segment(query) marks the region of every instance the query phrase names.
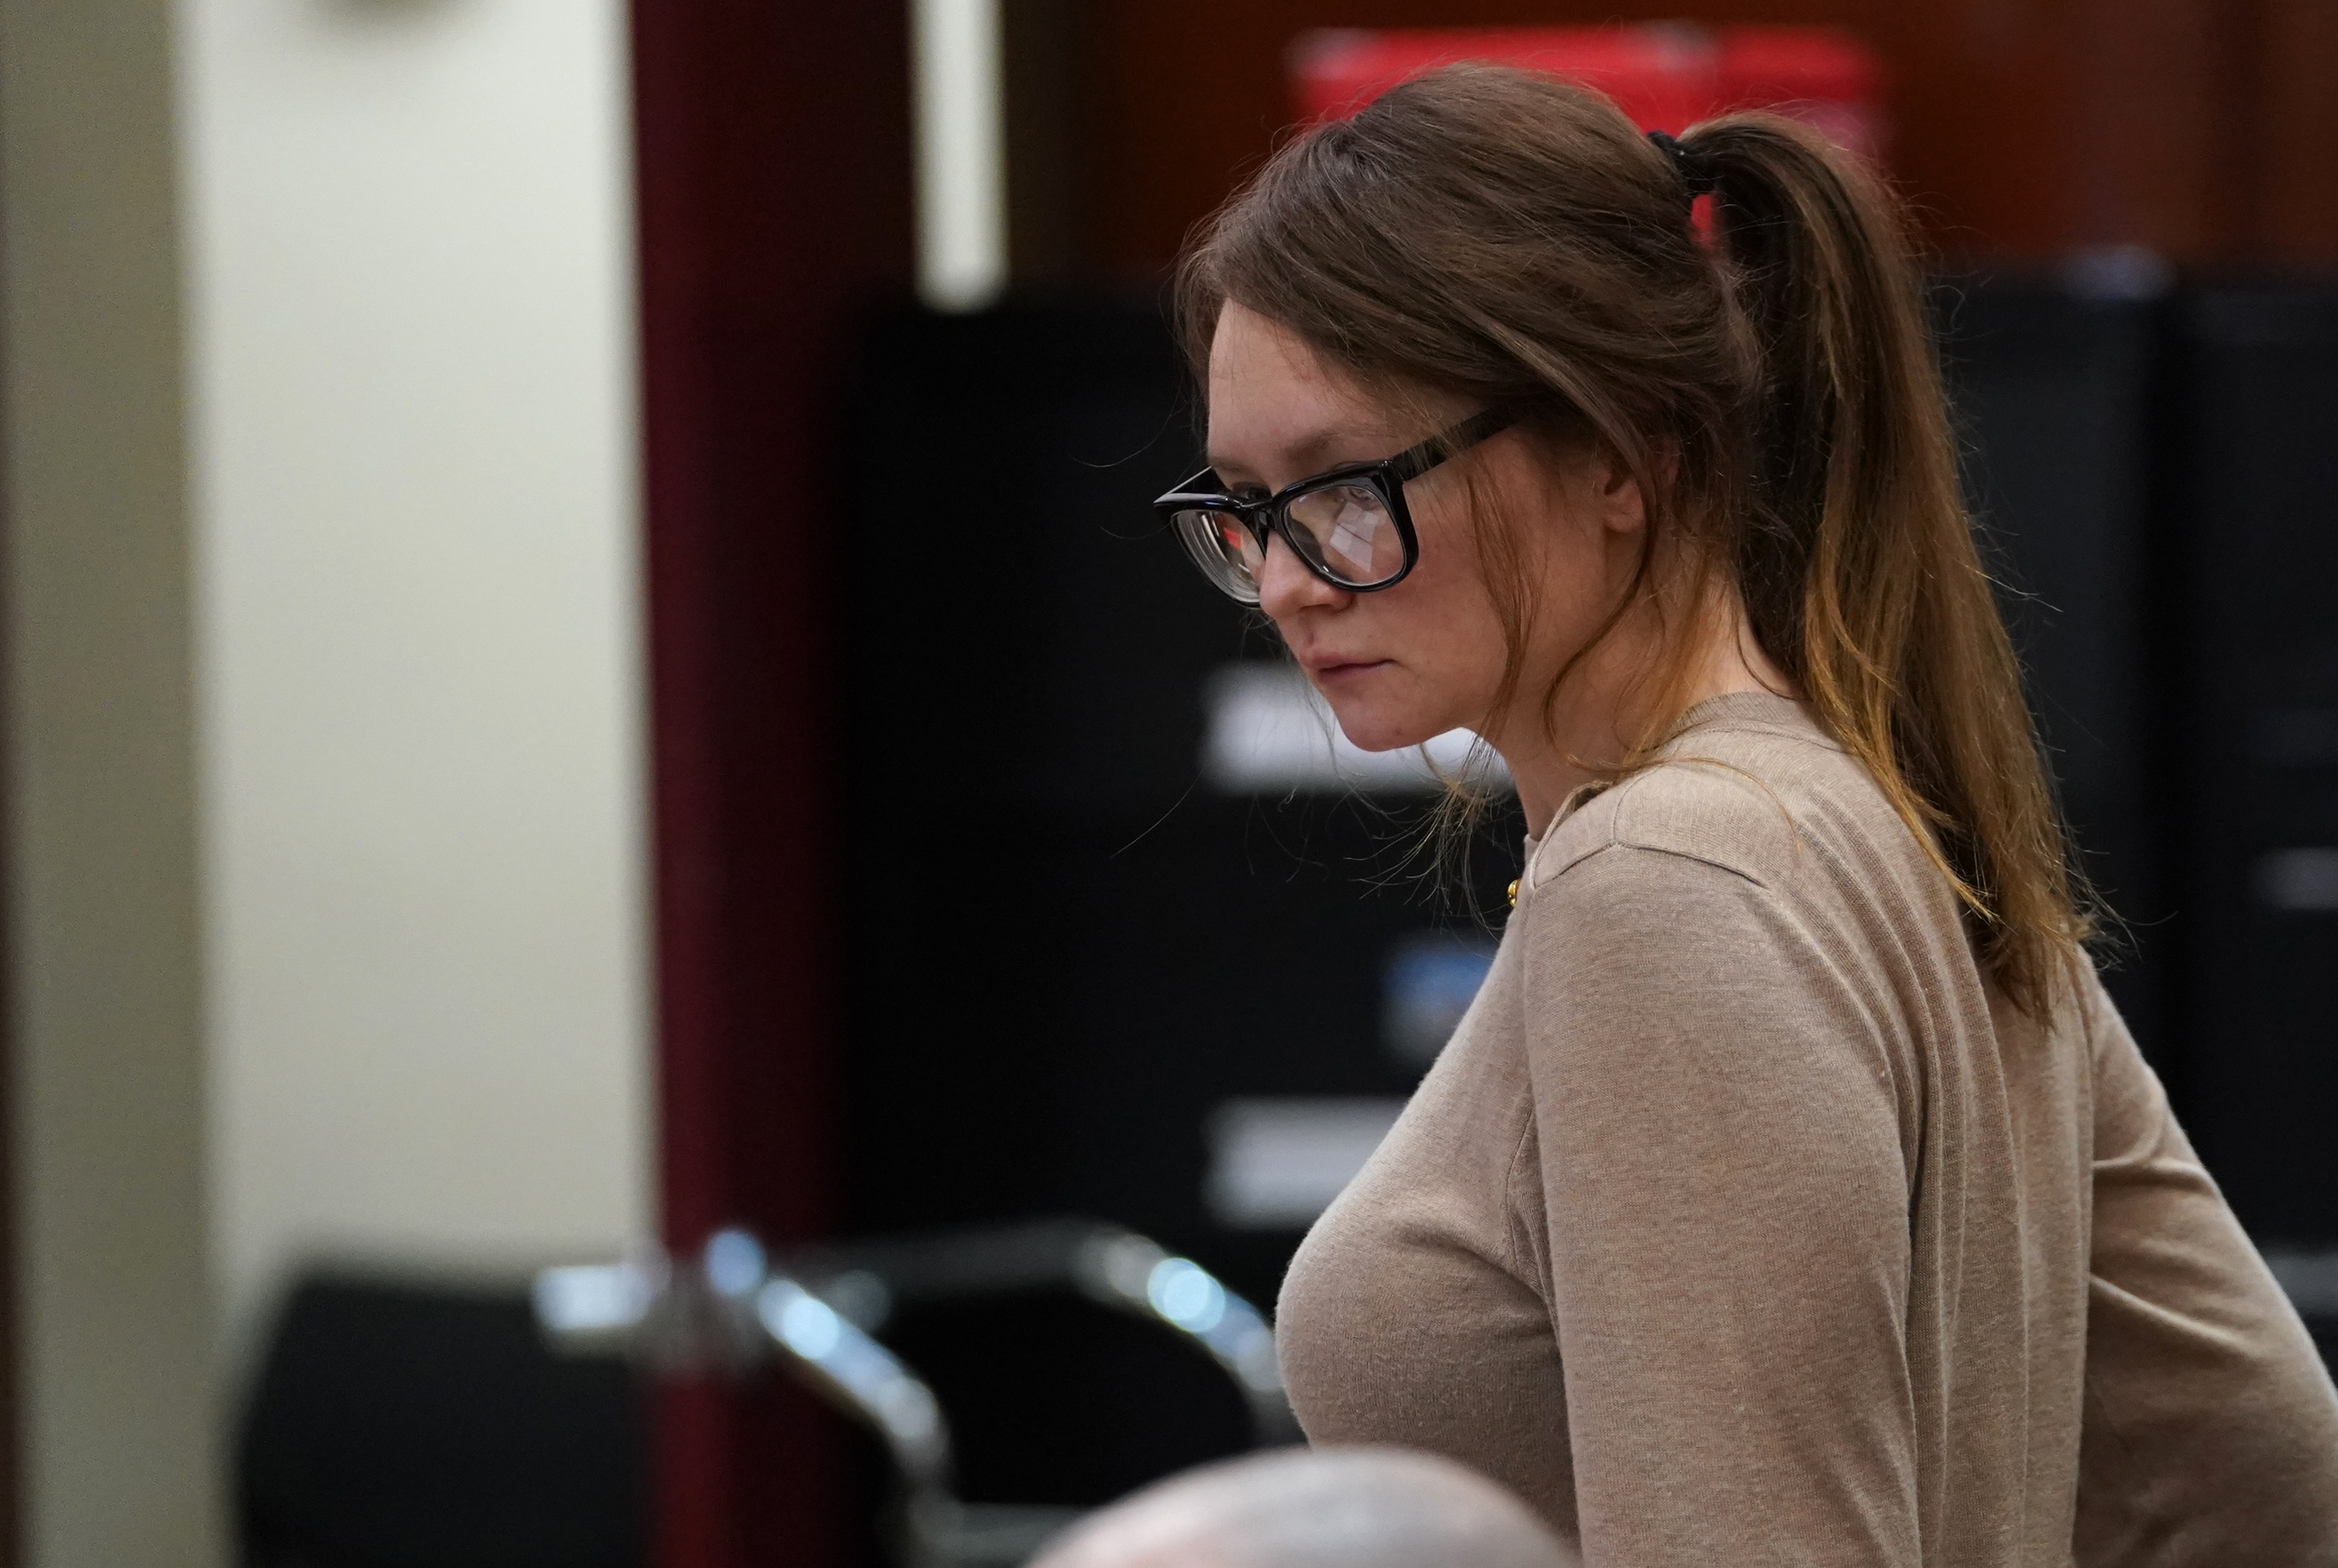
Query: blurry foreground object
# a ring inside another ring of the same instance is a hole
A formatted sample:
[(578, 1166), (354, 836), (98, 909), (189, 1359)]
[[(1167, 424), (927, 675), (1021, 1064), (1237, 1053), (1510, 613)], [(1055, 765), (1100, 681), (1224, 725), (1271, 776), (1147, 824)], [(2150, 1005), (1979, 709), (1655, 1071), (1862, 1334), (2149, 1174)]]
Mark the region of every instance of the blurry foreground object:
[(240, 1531), (248, 1568), (636, 1568), (645, 1561), (641, 1413), (633, 1370), (614, 1357), (562, 1357), (543, 1343), (524, 1293), (358, 1278), (313, 1277), (296, 1287), (280, 1314), (246, 1413), (238, 1449)]
[[(959, 1455), (942, 1397), (878, 1336), (919, 1308), (992, 1300), (1023, 1311), (1046, 1297), (1070, 1294), (1181, 1341), (1239, 1392), (1256, 1446), (1292, 1442), (1299, 1435), (1282, 1394), (1272, 1332), (1260, 1313), (1195, 1264), (1121, 1228), (1071, 1219), (864, 1242), (771, 1259), (752, 1235), (732, 1229), (711, 1237), (694, 1268), (652, 1253), (623, 1264), (549, 1269), (537, 1278), (537, 1319), (555, 1347), (586, 1356), (621, 1348), (661, 1372), (722, 1371), (743, 1377), (772, 1365), (804, 1383), (879, 1441), (890, 1466), (889, 1542), (894, 1558), (913, 1568), (968, 1568), (1020, 1563), (1080, 1512), (1056, 1504), (968, 1504), (959, 1494)], [(1044, 1355), (1014, 1360), (1011, 1338), (1005, 1350), (1009, 1400), (1039, 1397), (1065, 1377), (1063, 1364)], [(1113, 1422), (1139, 1426), (1160, 1412), (1142, 1407), (1111, 1409)]]
[(1710, 30), (1682, 24), (1603, 26), (1363, 30), (1321, 30), (1301, 34), (1291, 50), (1289, 66), (1295, 107), (1309, 122), (1349, 116), (1390, 87), (1443, 64), (1464, 61), (1498, 64), (1546, 73), (1587, 84), (1612, 98), (1642, 129), (1680, 132), (1699, 120), (1742, 110), (1771, 110), (1803, 121), (1847, 150), (1870, 160), (1880, 156), (1885, 136), (1880, 63), (1862, 43), (1847, 34), (1828, 28), (1744, 26)]
[(1567, 1568), (1574, 1558), (1524, 1504), (1490, 1481), (1449, 1460), (1395, 1448), (1292, 1450), (1225, 1462), (1164, 1482), (1091, 1517), (1035, 1562), (1032, 1568)]

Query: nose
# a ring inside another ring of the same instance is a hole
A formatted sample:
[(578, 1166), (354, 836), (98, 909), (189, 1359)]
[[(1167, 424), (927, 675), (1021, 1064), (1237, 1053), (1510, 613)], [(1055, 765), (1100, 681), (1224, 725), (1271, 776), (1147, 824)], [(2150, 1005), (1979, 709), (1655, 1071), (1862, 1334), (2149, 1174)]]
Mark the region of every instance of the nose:
[(1279, 534), (1271, 534), (1259, 572), (1260, 606), (1272, 620), (1282, 621), (1310, 607), (1336, 608), (1354, 595), (1322, 580), (1302, 564), (1292, 549)]

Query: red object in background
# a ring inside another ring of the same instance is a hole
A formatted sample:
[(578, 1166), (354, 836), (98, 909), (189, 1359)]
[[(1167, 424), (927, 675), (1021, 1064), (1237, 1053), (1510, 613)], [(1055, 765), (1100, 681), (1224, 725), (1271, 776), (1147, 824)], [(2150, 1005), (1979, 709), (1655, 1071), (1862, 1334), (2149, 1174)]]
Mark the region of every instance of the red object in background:
[(1469, 29), (1326, 30), (1304, 33), (1292, 44), (1291, 69), (1301, 117), (1310, 122), (1347, 116), (1391, 86), (1442, 64), (1469, 61), (1497, 63), (1562, 75), (1604, 91), (1644, 128), (1677, 132), (1708, 112), (1716, 96), (1718, 80), (1711, 35), (1688, 26), (1638, 26)]
[(1871, 159), (1881, 151), (1881, 67), (1872, 53), (1849, 34), (1825, 28), (1747, 26), (1709, 30), (1687, 24), (1661, 24), (1593, 27), (1360, 30), (1318, 30), (1300, 35), (1289, 57), (1292, 89), (1302, 121), (1314, 122), (1350, 114), (1391, 86), (1441, 64), (1477, 60), (1545, 72), (1586, 83), (1611, 97), (1643, 129), (1678, 132), (1700, 120), (1737, 109), (1773, 109), (1808, 122), (1850, 150)]
[(1803, 121), (1851, 152), (1873, 161), (1882, 153), (1886, 129), (1882, 111), (1882, 70), (1875, 54), (1854, 37), (1831, 28), (1751, 27), (1724, 28), (1717, 33), (1718, 89), (1713, 113), (1769, 108)]

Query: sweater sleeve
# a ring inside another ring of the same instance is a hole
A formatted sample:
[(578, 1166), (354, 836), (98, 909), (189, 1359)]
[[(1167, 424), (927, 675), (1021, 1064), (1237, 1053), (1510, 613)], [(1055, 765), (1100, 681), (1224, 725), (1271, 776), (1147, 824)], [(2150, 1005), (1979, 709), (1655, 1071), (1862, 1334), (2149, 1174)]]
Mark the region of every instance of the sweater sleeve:
[(2326, 1568), (2338, 1563), (2338, 1398), (2308, 1334), (2173, 1119), (2159, 1083), (2098, 987), (2091, 995), (2096, 1118), (2086, 1397), (2075, 1548), (2080, 1568)]
[(1734, 872), (1684, 854), (1616, 845), (1577, 861), (1521, 907), (1527, 939), (1529, 1055), (1554, 1299), (1584, 1556), (1590, 1568), (1665, 1568), (1720, 1562), (1913, 1568), (1920, 1560), (1915, 1404), (1905, 1345), (1911, 1209), (1899, 1103), (1878, 1021), (1771, 891)]

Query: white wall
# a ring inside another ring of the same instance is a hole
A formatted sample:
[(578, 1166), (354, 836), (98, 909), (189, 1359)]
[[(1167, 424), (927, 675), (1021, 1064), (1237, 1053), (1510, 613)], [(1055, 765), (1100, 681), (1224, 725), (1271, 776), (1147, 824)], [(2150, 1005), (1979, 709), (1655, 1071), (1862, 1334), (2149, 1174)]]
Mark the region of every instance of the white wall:
[(286, 1273), (309, 1256), (510, 1269), (614, 1249), (648, 1224), (644, 907), (629, 211), (621, 0), (0, 0), (0, 505), (5, 505), (7, 1018), (25, 1561), (34, 1568), (211, 1568), (227, 1558), (223, 1484), (236, 1357)]
[(193, 459), (213, 1236), (230, 1349), (251, 1330), (289, 1268), (312, 1255), (502, 1265), (613, 1250), (648, 1224), (644, 966), (628, 138), (620, 0), (178, 0)]

